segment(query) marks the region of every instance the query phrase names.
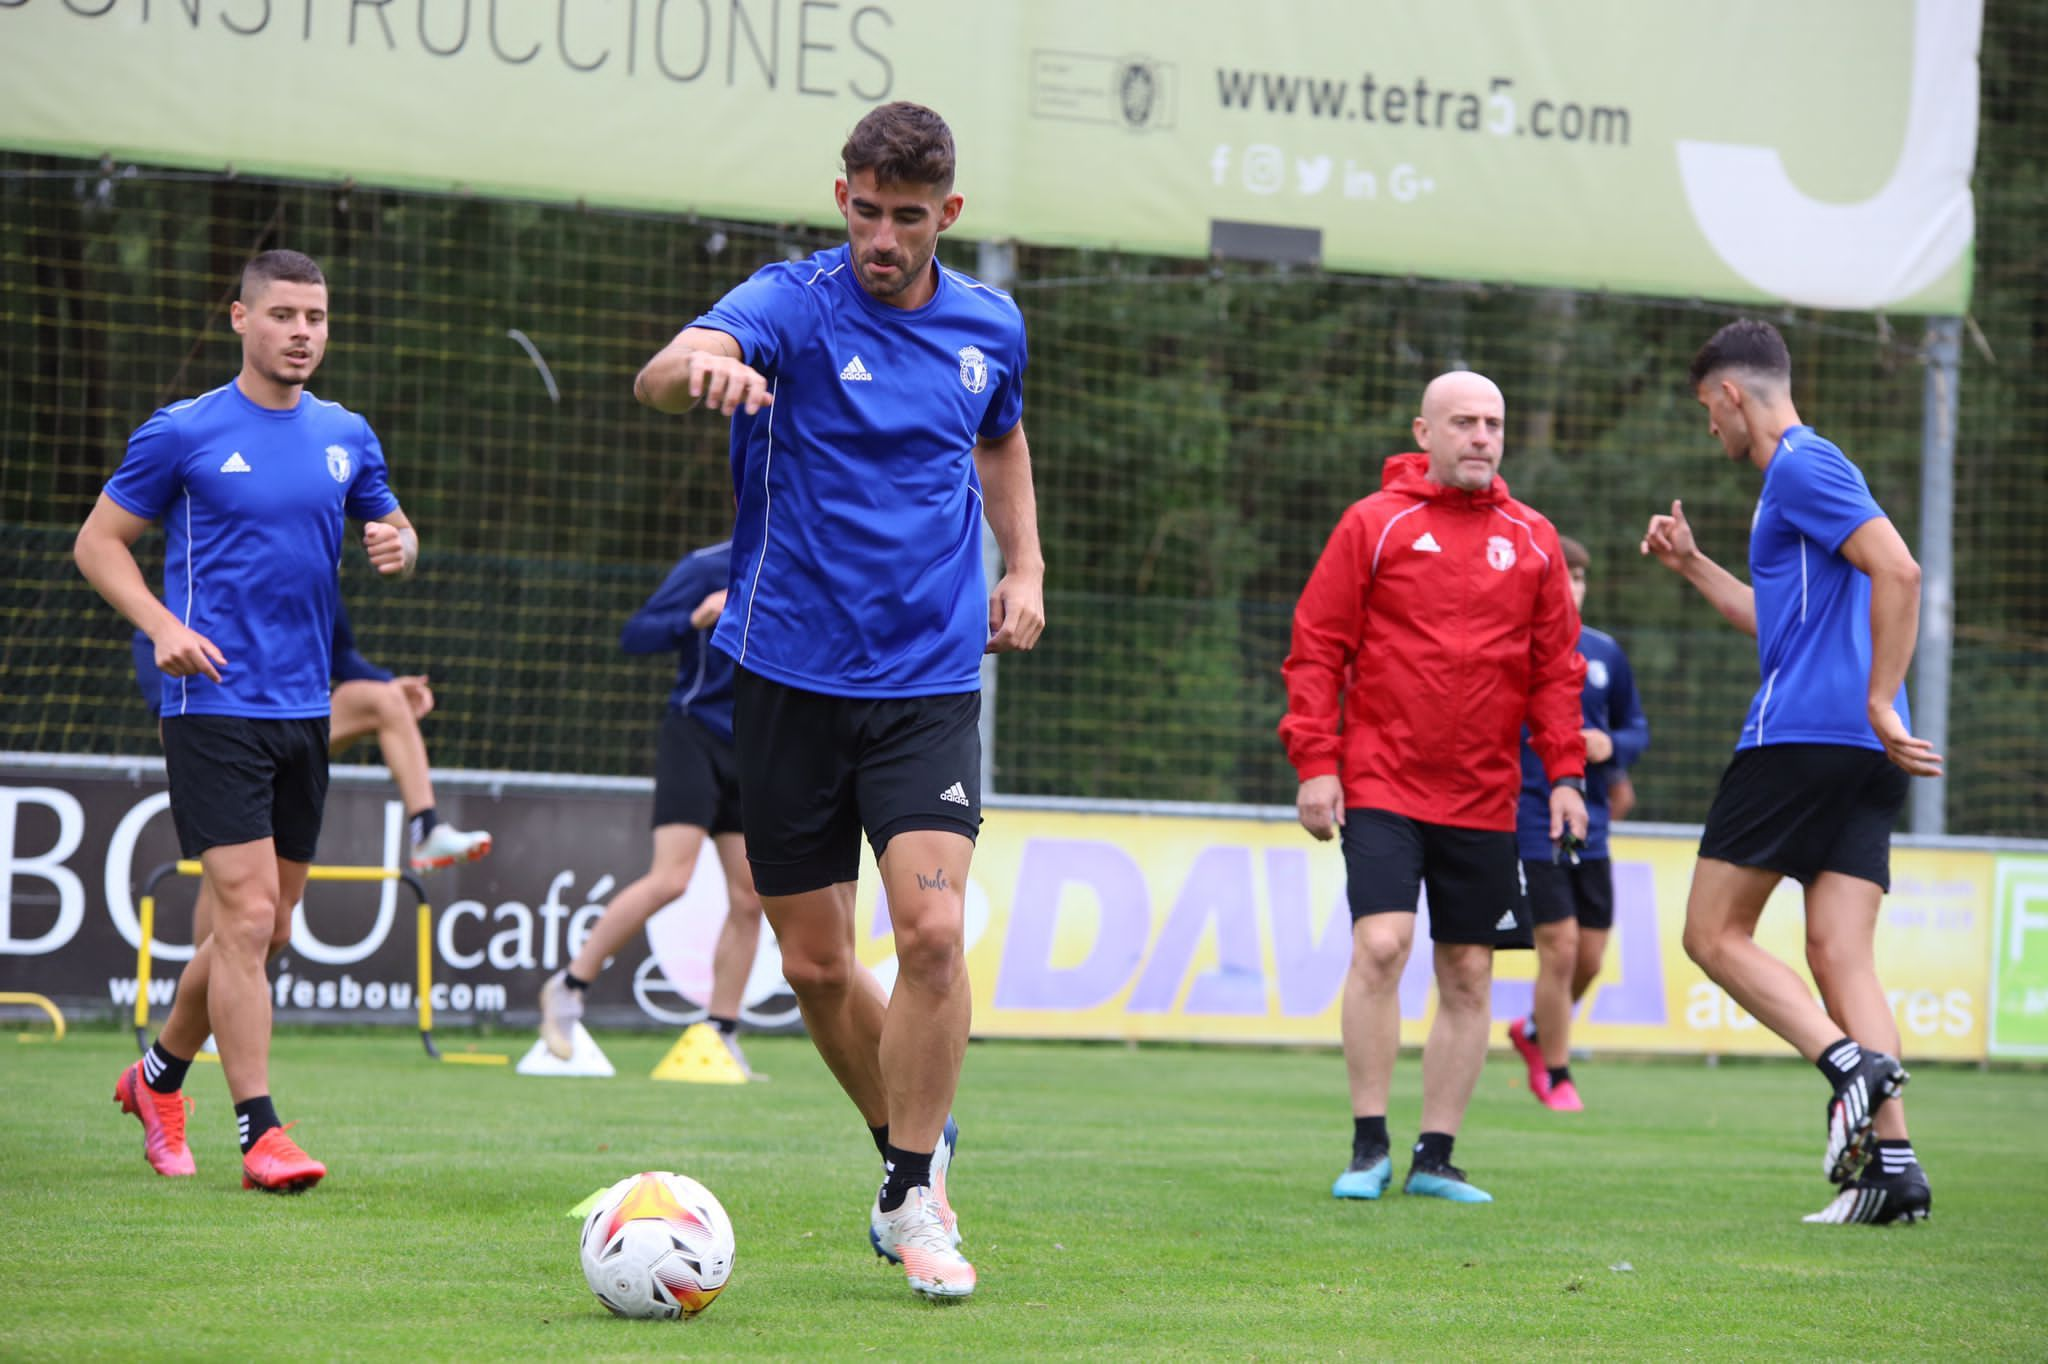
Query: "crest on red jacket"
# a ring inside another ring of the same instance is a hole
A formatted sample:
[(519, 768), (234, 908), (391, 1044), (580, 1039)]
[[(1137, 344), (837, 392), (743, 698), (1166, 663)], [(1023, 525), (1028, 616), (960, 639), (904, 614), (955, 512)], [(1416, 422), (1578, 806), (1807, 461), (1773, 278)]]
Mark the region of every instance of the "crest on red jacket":
[(1497, 571), (1506, 572), (1515, 564), (1517, 555), (1513, 544), (1507, 537), (1496, 535), (1489, 537), (1487, 544), (1487, 558), (1489, 565)]

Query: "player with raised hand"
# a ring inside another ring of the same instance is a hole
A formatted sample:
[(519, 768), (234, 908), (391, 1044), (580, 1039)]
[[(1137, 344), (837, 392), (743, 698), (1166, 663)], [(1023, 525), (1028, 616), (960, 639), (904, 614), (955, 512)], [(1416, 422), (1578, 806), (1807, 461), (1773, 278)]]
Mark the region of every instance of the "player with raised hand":
[[(735, 729), (748, 857), (811, 1039), (869, 1126), (885, 1165), (867, 1228), (876, 1252), (904, 1266), (912, 1290), (934, 1298), (963, 1298), (976, 1287), (975, 1268), (962, 1256), (946, 1185), (956, 1134), (949, 1115), (968, 1037), (971, 1005), (963, 942), (964, 895), (980, 816), (980, 663), (985, 652), (1031, 649), (1044, 626), (1043, 569), (1022, 407), (1026, 349), (1022, 317), (1011, 298), (937, 262), (937, 239), (962, 213), (951, 130), (930, 108), (896, 102), (869, 111), (846, 142), (834, 196), (848, 229), (848, 245), (764, 268), (699, 317), (642, 369), (634, 388), (643, 404), (680, 413), (701, 404), (732, 418), (731, 460), (738, 503), (727, 602), (713, 642), (735, 660)], [(855, 954), (855, 893), (863, 831), (879, 864), (899, 970), (890, 997)], [(982, 574), (980, 534), (986, 516), (1007, 567), (992, 591)]]
[[(325, 352), (329, 294), (318, 264), (296, 251), (266, 251), (245, 266), (230, 321), (242, 340), (243, 367), (228, 385), (160, 410), (131, 435), (126, 456), (76, 537), (75, 560), (96, 591), (154, 641), (171, 809), (183, 855), (203, 863), (202, 899), (212, 907), (212, 929), (181, 975), (169, 1019), (148, 1054), (120, 1076), (115, 1097), (144, 1127), (146, 1157), (161, 1175), (193, 1174), (180, 1089), (188, 1066), (210, 1031), (215, 1036), (240, 1129), (244, 1187), (290, 1193), (310, 1187), (327, 1173), (286, 1134), (271, 1097), (268, 1062), (272, 1014), (265, 961), (286, 942), (314, 853), (327, 790), (332, 626), (346, 517), (365, 521), (363, 544), (372, 565), (386, 577), (410, 574), (418, 556), (418, 537), (388, 487), (383, 451), (363, 417), (304, 391)], [(131, 548), (151, 522), (162, 519), (167, 533), (163, 596), (145, 581)]]
[[(1899, 1092), (1909, 1077), (1898, 1060), (1900, 1033), (1874, 965), (1874, 933), (1889, 878), (1889, 837), (1913, 776), (1939, 775), (1943, 759), (1910, 731), (1904, 682), (1917, 639), (1920, 571), (1854, 463), (1801, 419), (1792, 400), (1790, 354), (1774, 326), (1745, 318), (1719, 329), (1692, 361), (1688, 381), (1725, 453), (1762, 471), (1763, 483), (1749, 537), (1750, 583), (1744, 583), (1700, 551), (1680, 502), (1650, 520), (1640, 549), (1692, 583), (1726, 620), (1757, 640), (1761, 681), (1707, 817), (1687, 906), (1684, 942), (1689, 956), (1745, 1009), (1816, 1065), (1829, 1083), (1823, 1172), (1844, 1191), (1810, 1222), (1884, 1222), (1924, 1219), (1931, 1207), (1929, 1184), (1913, 1153)], [(1794, 970), (1755, 943), (1755, 930), (1768, 897), (1786, 875), (1804, 887), (1808, 965), (1822, 996), (1819, 1004)]]

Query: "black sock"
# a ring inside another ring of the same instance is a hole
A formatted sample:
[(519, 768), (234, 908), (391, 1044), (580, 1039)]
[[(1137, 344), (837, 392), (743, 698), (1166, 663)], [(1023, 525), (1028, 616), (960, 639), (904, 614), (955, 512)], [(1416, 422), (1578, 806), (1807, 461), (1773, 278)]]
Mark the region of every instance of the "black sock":
[(409, 817), (409, 835), (412, 844), (416, 846), (425, 840), (439, 823), (435, 807), (429, 806)]
[(1912, 1169), (1918, 1164), (1909, 1139), (1880, 1139), (1877, 1144), (1878, 1163), (1882, 1176), (1895, 1177)]
[(869, 1129), (878, 1153), (886, 1161), (889, 1149), (888, 1144), (889, 1127), (886, 1123), (879, 1126), (873, 1126)]
[(714, 1025), (722, 1035), (729, 1036), (733, 1035), (737, 1032), (738, 1022), (737, 1018), (710, 1016), (708, 1020)]
[(170, 1094), (180, 1090), (188, 1072), (192, 1059), (176, 1057), (164, 1048), (159, 1037), (142, 1060), (143, 1079), (146, 1085), (157, 1093)]
[(1355, 1159), (1361, 1159), (1376, 1152), (1385, 1153), (1390, 1148), (1390, 1139), (1384, 1115), (1354, 1116), (1354, 1131), (1353, 1154)]
[(1436, 1166), (1449, 1165), (1455, 1137), (1450, 1134), (1426, 1131), (1421, 1133), (1413, 1149), (1414, 1163), (1419, 1166)]
[(592, 982), (577, 978), (573, 973), (565, 969), (563, 973), (563, 978), (566, 988), (577, 991), (586, 991)]
[(1547, 1071), (1549, 1084), (1553, 1087), (1571, 1080), (1569, 1065), (1564, 1066), (1548, 1067)]
[(901, 1206), (911, 1189), (931, 1184), (930, 1168), (933, 1152), (915, 1153), (886, 1144), (884, 1151), (885, 1179), (879, 1195), (880, 1211), (892, 1212)]
[(1815, 1064), (1832, 1086), (1838, 1088), (1844, 1084), (1860, 1063), (1862, 1056), (1861, 1050), (1856, 1042), (1845, 1036), (1825, 1047)]
[(246, 1154), (266, 1132), (281, 1125), (270, 1096), (266, 1094), (235, 1104), (242, 1153)]

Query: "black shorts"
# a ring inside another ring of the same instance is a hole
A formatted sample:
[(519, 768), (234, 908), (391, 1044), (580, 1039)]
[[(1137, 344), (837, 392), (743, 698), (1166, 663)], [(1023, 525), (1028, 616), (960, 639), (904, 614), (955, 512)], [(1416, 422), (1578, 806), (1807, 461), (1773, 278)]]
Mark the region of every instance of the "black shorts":
[(713, 835), (739, 832), (742, 828), (736, 756), (732, 745), (717, 736), (686, 711), (672, 707), (666, 711), (658, 733), (652, 826), (685, 825), (707, 830)]
[(1574, 920), (1585, 929), (1611, 930), (1614, 916), (1613, 866), (1608, 858), (1582, 858), (1575, 864), (1559, 864), (1551, 859), (1523, 859), (1523, 869), (1532, 920), (1537, 925)]
[(864, 830), (878, 859), (895, 834), (915, 830), (950, 831), (974, 839), (981, 824), (980, 692), (907, 698), (845, 698), (789, 687), (737, 668), (734, 681), (736, 746), (748, 855), (760, 893), (784, 897), (858, 879), (860, 836)]
[(320, 830), (329, 778), (329, 718), (267, 719), (214, 715), (188, 715), (164, 718), (160, 727), (170, 788), (170, 806), (183, 857), (195, 858), (208, 849), (271, 838), (280, 859), (312, 863)]
[(1476, 830), (1423, 822), (1378, 809), (1350, 809), (1340, 835), (1347, 868), (1347, 896), (1353, 922), (1373, 913), (1417, 911), (1419, 888), (1427, 885), (1431, 939), (1437, 943), (1495, 945), (1498, 936), (1513, 929), (1522, 900), (1521, 865), (1513, 830)]
[(1781, 744), (1740, 750), (1726, 768), (1705, 823), (1698, 855), (1743, 866), (1778, 872), (1806, 885), (1826, 871), (1868, 880), (1889, 891), (1889, 838), (1906, 801), (1911, 778), (1878, 750), (1836, 744)]

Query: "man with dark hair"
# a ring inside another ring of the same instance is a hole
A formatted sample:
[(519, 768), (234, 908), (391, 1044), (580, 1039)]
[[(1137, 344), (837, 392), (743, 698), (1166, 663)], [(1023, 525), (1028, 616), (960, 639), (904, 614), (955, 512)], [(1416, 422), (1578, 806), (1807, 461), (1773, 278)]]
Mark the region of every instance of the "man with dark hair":
[[(1761, 682), (1708, 815), (1687, 906), (1684, 942), (1689, 956), (1740, 1005), (1818, 1066), (1830, 1085), (1824, 1173), (1844, 1191), (1809, 1222), (1911, 1222), (1928, 1216), (1932, 1194), (1912, 1151), (1899, 1094), (1908, 1077), (1898, 1060), (1900, 1034), (1874, 965), (1874, 934), (1889, 875), (1889, 837), (1913, 776), (1939, 775), (1943, 759), (1910, 731), (1904, 682), (1917, 637), (1920, 573), (1913, 556), (1844, 452), (1802, 423), (1791, 396), (1790, 356), (1780, 335), (1767, 323), (1742, 319), (1719, 330), (1693, 361), (1688, 379), (1727, 455), (1764, 473), (1749, 540), (1749, 585), (1701, 553), (1679, 502), (1650, 520), (1641, 548), (1693, 584), (1726, 620), (1758, 641)], [(1765, 902), (1785, 875), (1804, 886), (1807, 958), (1822, 1005), (1793, 970), (1753, 940)]]
[(1337, 1198), (1379, 1199), (1391, 1180), (1388, 1101), (1399, 1040), (1399, 981), (1413, 945), (1421, 889), (1427, 888), (1439, 1007), (1423, 1055), (1422, 1124), (1403, 1191), (1463, 1203), (1491, 1202), (1452, 1161), (1453, 1145), (1488, 1049), (1494, 938), (1522, 897), (1515, 834), (1519, 736), (1526, 723), (1550, 780), (1548, 833), (1552, 840), (1585, 836), (1585, 745), (1580, 733), (1580, 626), (1555, 530), (1539, 513), (1512, 498), (1499, 474), (1506, 411), (1500, 389), (1481, 374), (1441, 374), (1426, 388), (1413, 430), (1419, 451), (1387, 459), (1381, 490), (1353, 504), (1341, 517), (1299, 598), (1284, 672), (1289, 702), (1279, 733), (1300, 780), (1296, 811), (1304, 829), (1321, 842), (1341, 835), (1354, 940), (1342, 998), (1342, 1033), (1354, 1120), (1352, 1158), (1331, 1189)]
[[(1508, 1039), (1528, 1068), (1530, 1089), (1540, 1103), (1555, 1111), (1581, 1111), (1583, 1106), (1569, 1068), (1571, 1012), (1599, 974), (1614, 916), (1612, 865), (1609, 854), (1610, 786), (1648, 749), (1649, 725), (1639, 705), (1628, 658), (1613, 637), (1583, 624), (1576, 647), (1586, 663), (1581, 733), (1586, 747), (1586, 802), (1588, 822), (1583, 848), (1562, 850), (1550, 839), (1549, 786), (1544, 767), (1525, 730), (1521, 750), (1522, 784), (1517, 816), (1517, 838), (1530, 910), (1538, 969), (1532, 1015), (1509, 1024)], [(1575, 606), (1583, 611), (1591, 556), (1578, 540), (1559, 536)]]
[[(290, 1140), (271, 1099), (268, 1069), (271, 1011), (265, 961), (286, 942), (317, 842), (328, 778), (330, 651), (345, 517), (364, 521), (367, 557), (382, 575), (410, 575), (418, 554), (418, 537), (388, 486), (383, 451), (363, 417), (304, 392), (323, 355), (328, 334), (327, 289), (316, 264), (297, 252), (275, 251), (252, 260), (230, 320), (242, 340), (243, 364), (237, 378), (208, 394), (163, 408), (140, 427), (77, 537), (74, 558), (90, 584), (154, 643), (171, 807), (182, 854), (203, 863), (202, 895), (214, 924), (180, 978), (170, 1017), (148, 1055), (122, 1073), (114, 1098), (143, 1122), (147, 1160), (163, 1176), (193, 1174), (180, 1085), (209, 1030), (215, 1037), (240, 1128), (244, 1187), (292, 1193), (317, 1184), (327, 1170)], [(134, 559), (132, 544), (158, 518), (166, 524), (164, 596), (152, 592)]]
[(574, 1054), (574, 1029), (583, 1016), (585, 995), (611, 959), (662, 907), (684, 895), (696, 872), (705, 839), (710, 838), (725, 872), (728, 909), (715, 946), (706, 1020), (691, 1027), (710, 1027), (743, 1073), (752, 1074), (736, 1036), (745, 988), (758, 947), (762, 914), (746, 855), (733, 736), (733, 665), (729, 657), (711, 646), (710, 634), (724, 608), (731, 541), (721, 541), (684, 556), (621, 631), (620, 646), (631, 655), (675, 652), (678, 668), (657, 736), (651, 867), (612, 899), (569, 964), (545, 981), (540, 996), (540, 1034), (551, 1053), (565, 1061)]
[[(735, 730), (746, 845), (763, 904), (812, 1040), (871, 1129), (886, 1175), (868, 1219), (871, 1245), (905, 1269), (912, 1291), (935, 1298), (963, 1298), (975, 1288), (945, 1186), (957, 1133), (949, 1115), (969, 1031), (970, 997), (963, 948), (964, 896), (980, 818), (979, 677), (982, 654), (1032, 648), (1044, 625), (1043, 572), (1021, 398), (1026, 351), (1022, 317), (1010, 297), (935, 262), (937, 238), (960, 217), (951, 133), (932, 110), (897, 102), (868, 112), (845, 145), (834, 199), (847, 225), (848, 245), (762, 269), (689, 325), (638, 374), (635, 395), (654, 409), (680, 414), (701, 403), (732, 418), (731, 459), (738, 505), (726, 603), (713, 643), (735, 660)], [(853, 934), (859, 841), (864, 830), (879, 865), (899, 970), (891, 997), (857, 958)], [(991, 593), (981, 570), (980, 529), (985, 515), (1007, 567)]]

